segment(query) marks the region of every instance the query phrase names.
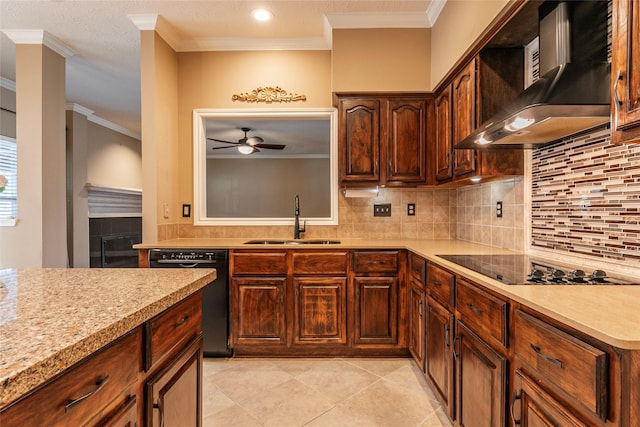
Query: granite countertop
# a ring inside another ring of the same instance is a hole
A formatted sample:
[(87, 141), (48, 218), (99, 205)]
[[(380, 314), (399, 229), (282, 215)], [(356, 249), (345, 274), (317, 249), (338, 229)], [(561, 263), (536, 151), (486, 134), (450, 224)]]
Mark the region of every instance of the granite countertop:
[(214, 269), (62, 269), (0, 269), (0, 408), (73, 365), (87, 356), (125, 334), (203, 287), (217, 277)]
[[(555, 286), (507, 285), (460, 266), (437, 256), (439, 254), (513, 254), (517, 252), (466, 242), (451, 240), (418, 240), (396, 239), (383, 240), (367, 239), (339, 239), (341, 244), (321, 245), (282, 245), (244, 244), (249, 238), (180, 238), (156, 243), (135, 245), (139, 249), (162, 248), (177, 248), (264, 249), (349, 249), (407, 249), (450, 270), (455, 273), (460, 274), (500, 294), (512, 299), (615, 347), (631, 350), (640, 350), (640, 286), (593, 286), (587, 285)], [(640, 284), (640, 268), (623, 265), (618, 267), (620, 272)], [(608, 261), (600, 265), (594, 265), (594, 268), (602, 268), (609, 271), (617, 267)], [(537, 254), (562, 261), (564, 257), (554, 254)], [(576, 255), (568, 255), (564, 261), (568, 263), (576, 261)]]

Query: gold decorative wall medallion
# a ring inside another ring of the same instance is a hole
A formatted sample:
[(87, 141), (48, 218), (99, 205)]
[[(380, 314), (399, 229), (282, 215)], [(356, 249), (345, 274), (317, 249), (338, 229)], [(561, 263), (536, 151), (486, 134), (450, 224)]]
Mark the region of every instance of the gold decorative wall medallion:
[(283, 102), (306, 101), (306, 96), (293, 93), (289, 93), (277, 86), (275, 87), (259, 87), (249, 93), (234, 94), (232, 97), (232, 101), (259, 102), (271, 103), (276, 102)]

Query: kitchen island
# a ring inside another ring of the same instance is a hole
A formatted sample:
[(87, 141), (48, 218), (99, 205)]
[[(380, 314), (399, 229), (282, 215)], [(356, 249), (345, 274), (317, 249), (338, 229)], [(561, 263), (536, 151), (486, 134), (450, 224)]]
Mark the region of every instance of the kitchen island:
[[(133, 402), (132, 407), (142, 411), (142, 401), (139, 384), (170, 358), (178, 358), (188, 342), (195, 341), (200, 329), (199, 290), (217, 277), (214, 269), (182, 270), (126, 269), (0, 269), (0, 404), (0, 424), (11, 423), (5, 411), (14, 402), (34, 390), (45, 390), (76, 366), (89, 363), (93, 356), (116, 342), (132, 344), (124, 351), (133, 355), (132, 373), (125, 375)], [(170, 320), (177, 316), (176, 333), (164, 335), (164, 341), (173, 345), (155, 351), (164, 344), (156, 344), (152, 339), (161, 332), (165, 317)], [(107, 376), (96, 382), (96, 386), (110, 382), (108, 386), (115, 387), (117, 375)]]

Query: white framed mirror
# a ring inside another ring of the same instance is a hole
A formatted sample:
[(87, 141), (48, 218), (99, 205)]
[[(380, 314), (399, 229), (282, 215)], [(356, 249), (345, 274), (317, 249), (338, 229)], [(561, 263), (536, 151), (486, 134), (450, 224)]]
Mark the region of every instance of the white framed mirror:
[(193, 113), (193, 139), (194, 225), (294, 225), (294, 199), (297, 194), (300, 200), (300, 219), (306, 221), (307, 225), (338, 225), (337, 140), (337, 114), (335, 109), (196, 109)]

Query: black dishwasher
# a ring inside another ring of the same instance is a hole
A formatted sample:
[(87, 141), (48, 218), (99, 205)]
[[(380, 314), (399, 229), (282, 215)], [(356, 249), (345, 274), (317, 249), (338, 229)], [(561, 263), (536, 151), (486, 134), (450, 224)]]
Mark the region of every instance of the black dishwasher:
[(221, 249), (151, 249), (149, 253), (149, 268), (215, 268), (217, 272), (217, 278), (202, 289), (202, 313), (203, 355), (209, 357), (231, 356), (232, 352), (228, 346), (228, 251)]

